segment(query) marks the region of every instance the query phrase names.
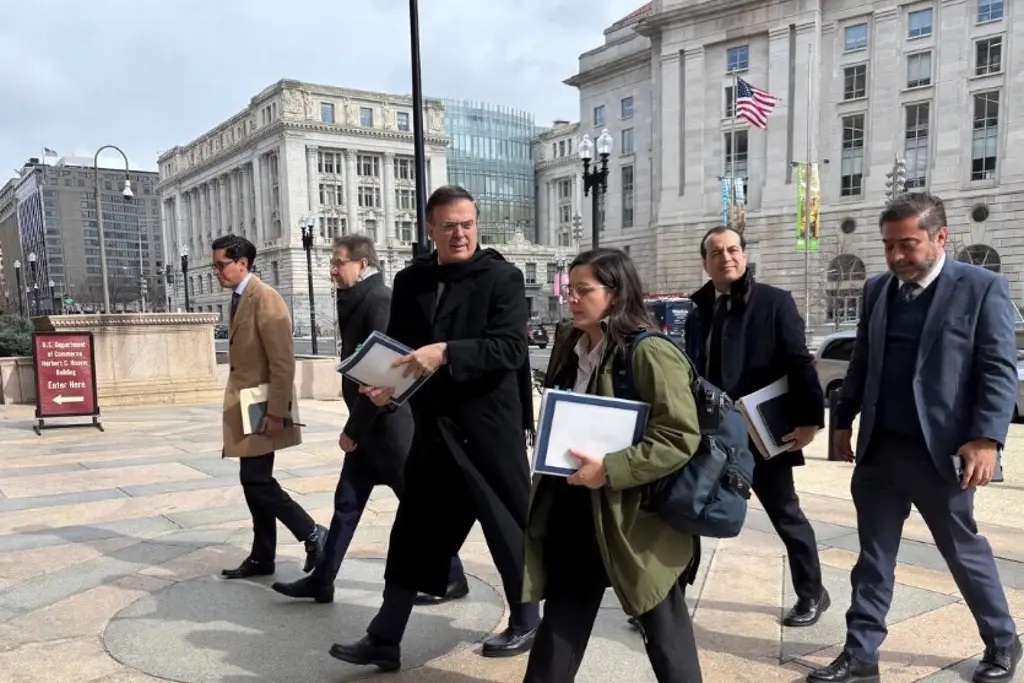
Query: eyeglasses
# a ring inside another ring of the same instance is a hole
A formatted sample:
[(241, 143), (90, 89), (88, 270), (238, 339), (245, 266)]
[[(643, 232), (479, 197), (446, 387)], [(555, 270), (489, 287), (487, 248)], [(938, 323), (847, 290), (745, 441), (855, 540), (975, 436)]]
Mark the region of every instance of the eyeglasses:
[(218, 261), (213, 263), (213, 268), (220, 272), (223, 272), (231, 265), (238, 262), (238, 259), (233, 259), (228, 261)]
[(564, 288), (566, 298), (570, 300), (580, 300), (592, 292), (597, 290), (601, 290), (614, 289), (606, 286), (586, 286), (576, 287), (569, 285)]
[(442, 223), (440, 227), (443, 232), (448, 233), (454, 232), (456, 228), (460, 228), (464, 231), (470, 231), (476, 227), (476, 220), (468, 220), (470, 221), (456, 222), (448, 222)]

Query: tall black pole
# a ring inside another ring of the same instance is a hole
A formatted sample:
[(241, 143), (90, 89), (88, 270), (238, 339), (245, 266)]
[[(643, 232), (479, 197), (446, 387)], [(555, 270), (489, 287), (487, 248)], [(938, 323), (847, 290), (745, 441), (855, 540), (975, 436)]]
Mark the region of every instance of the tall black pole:
[(593, 218), (592, 225), (592, 248), (595, 249), (599, 247), (600, 221), (599, 211), (600, 207), (600, 199), (599, 195), (601, 188), (599, 183), (595, 183), (591, 191), (592, 205), (592, 214)]
[(190, 311), (189, 281), (187, 277), (188, 269), (188, 256), (184, 253), (181, 257), (181, 262), (182, 278), (184, 293), (185, 313), (191, 312)]
[(318, 355), (318, 344), (316, 324), (314, 290), (312, 268), (312, 260), (311, 256), (314, 236), (312, 227), (303, 226), (302, 229), (303, 246), (305, 250), (307, 267), (307, 279), (310, 313), (311, 335), (311, 352), (314, 356)]
[(20, 267), (16, 267), (15, 270), (18, 295), (19, 311), (21, 317), (25, 317), (24, 305), (24, 301), (22, 297), (22, 284), (21, 271)]
[(428, 248), (426, 224), (427, 179), (427, 169), (425, 149), (425, 138), (423, 120), (423, 98), (421, 77), (418, 8), (417, 0), (409, 0), (410, 18), (413, 119), (414, 153), (417, 220), (417, 237), (415, 255), (427, 253)]

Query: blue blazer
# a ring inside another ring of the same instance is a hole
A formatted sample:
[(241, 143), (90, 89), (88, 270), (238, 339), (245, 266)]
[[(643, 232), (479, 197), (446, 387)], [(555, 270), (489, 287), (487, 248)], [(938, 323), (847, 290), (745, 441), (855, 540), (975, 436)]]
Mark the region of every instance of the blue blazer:
[[(1014, 327), (1016, 316), (1005, 277), (947, 257), (940, 276), (931, 286), (937, 288), (924, 325), (915, 368), (914, 394), (925, 442), (940, 471), (953, 480), (957, 479), (952, 459), (962, 445), (976, 438), (987, 438), (1004, 445), (1018, 395), (1017, 354)], [(886, 389), (882, 372), (889, 295), (897, 286), (895, 276), (889, 272), (872, 277), (864, 286), (862, 314), (858, 324), (855, 349), (843, 384), (837, 415), (837, 427), (849, 428), (858, 412), (861, 418), (856, 450), (858, 460), (865, 454), (875, 426), (878, 397)]]

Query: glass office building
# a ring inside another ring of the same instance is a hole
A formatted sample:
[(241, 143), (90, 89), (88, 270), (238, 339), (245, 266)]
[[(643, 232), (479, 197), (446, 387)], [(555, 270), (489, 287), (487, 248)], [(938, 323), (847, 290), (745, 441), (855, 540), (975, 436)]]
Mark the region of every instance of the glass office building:
[(531, 141), (536, 129), (533, 115), (503, 107), (465, 101), (444, 100), (446, 131), (451, 140), (447, 153), (448, 183), (463, 187), (473, 195), (479, 207), (480, 240), (482, 244), (505, 244), (519, 230), (529, 242), (536, 242), (534, 165), (531, 156)]

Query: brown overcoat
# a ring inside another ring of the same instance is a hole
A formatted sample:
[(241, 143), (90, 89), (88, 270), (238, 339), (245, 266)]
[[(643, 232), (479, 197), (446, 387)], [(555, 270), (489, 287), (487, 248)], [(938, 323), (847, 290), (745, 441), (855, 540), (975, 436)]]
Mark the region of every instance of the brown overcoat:
[(270, 438), (259, 435), (244, 435), (239, 399), (239, 390), (257, 387), (267, 382), (271, 386), (267, 412), (273, 416), (281, 417), (285, 415), (294, 396), (295, 362), (289, 310), (283, 299), (277, 291), (253, 275), (244, 290), (229, 330), (229, 358), (230, 370), (225, 391), (223, 410), (223, 448), (225, 457), (254, 457), (301, 444), (301, 429), (297, 426), (287, 428), (278, 436)]

